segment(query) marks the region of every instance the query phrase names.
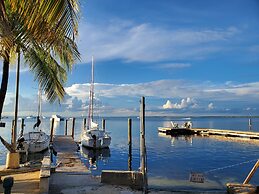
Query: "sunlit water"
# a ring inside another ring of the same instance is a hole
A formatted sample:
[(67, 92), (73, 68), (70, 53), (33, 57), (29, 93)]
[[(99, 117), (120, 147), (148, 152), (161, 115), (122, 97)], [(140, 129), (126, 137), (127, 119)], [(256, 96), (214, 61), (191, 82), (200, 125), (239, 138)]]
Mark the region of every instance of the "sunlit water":
[[(150, 117), (146, 119), (146, 139), (149, 187), (157, 189), (180, 190), (208, 190), (221, 191), (225, 190), (225, 184), (229, 182), (237, 182), (242, 183), (252, 168), (259, 154), (259, 140), (248, 141), (229, 139), (221, 137), (203, 137), (197, 136), (179, 137), (177, 138), (159, 134), (156, 129), (160, 126), (170, 126), (170, 120), (182, 123), (189, 119), (187, 118)], [(111, 133), (112, 139), (110, 149), (95, 152), (81, 147), (82, 162), (91, 170), (94, 175), (99, 175), (103, 169), (128, 170), (128, 150), (127, 123), (128, 118), (106, 118), (106, 129)], [(236, 130), (248, 130), (248, 118), (214, 118), (216, 117), (200, 118), (190, 118), (190, 119), (193, 123), (193, 127), (203, 128), (231, 129)], [(132, 153), (132, 169), (137, 171), (140, 165), (139, 150), (139, 119), (132, 117), (132, 134), (133, 138)], [(189, 181), (189, 176), (191, 172), (196, 172), (203, 173), (205, 177), (205, 183), (193, 183)], [(0, 135), (10, 142), (11, 130), (11, 120), (6, 118), (6, 128), (1, 128)], [(83, 121), (82, 118), (76, 118), (75, 139), (79, 140)], [(65, 122), (55, 122), (55, 134), (64, 134)], [(0, 144), (0, 164), (5, 164), (6, 149)], [(252, 131), (259, 131), (259, 118), (252, 118)], [(49, 119), (45, 119), (42, 123), (42, 130), (49, 133), (50, 125)], [(31, 130), (34, 120), (25, 119), (26, 126), (25, 132)], [(254, 184), (259, 184), (259, 177), (257, 171), (251, 181)], [(68, 133), (71, 133), (71, 120), (68, 123)]]

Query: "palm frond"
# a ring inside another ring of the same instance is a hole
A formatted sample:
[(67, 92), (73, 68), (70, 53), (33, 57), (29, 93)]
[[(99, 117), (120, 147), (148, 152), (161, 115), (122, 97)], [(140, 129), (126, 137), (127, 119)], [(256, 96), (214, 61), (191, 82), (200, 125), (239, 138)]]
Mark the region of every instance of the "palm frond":
[(41, 86), (44, 90), (48, 99), (52, 102), (56, 100), (61, 100), (64, 96), (65, 92), (63, 86), (67, 78), (67, 71), (71, 70), (72, 66), (76, 59), (80, 59), (80, 54), (73, 38), (77, 35), (78, 23), (78, 0), (25, 0), (0, 0), (0, 57), (9, 57), (11, 52), (16, 46), (20, 48), (31, 70), (34, 74), (35, 80), (38, 80)]
[(29, 68), (34, 72), (34, 76), (35, 80), (38, 80), (40, 87), (44, 90), (48, 100), (53, 103), (56, 100), (62, 100), (65, 94), (65, 92), (63, 86), (67, 78), (67, 73), (65, 69), (59, 65), (55, 59), (48, 52), (43, 49), (39, 47), (37, 49), (33, 48), (34, 49), (28, 48), (24, 55), (26, 61), (29, 65)]

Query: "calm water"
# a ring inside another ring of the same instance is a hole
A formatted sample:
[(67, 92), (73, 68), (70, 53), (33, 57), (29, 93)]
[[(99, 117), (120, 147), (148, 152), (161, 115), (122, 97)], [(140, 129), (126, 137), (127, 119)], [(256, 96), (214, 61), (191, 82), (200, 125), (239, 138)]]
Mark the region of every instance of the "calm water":
[[(157, 127), (162, 126), (170, 126), (170, 121), (176, 121), (180, 123), (190, 119), (193, 123), (193, 127), (241, 130), (248, 130), (248, 118), (217, 118), (213, 117), (207, 118), (170, 118), (156, 117), (156, 118), (146, 118), (146, 142), (148, 158), (148, 169), (149, 187), (157, 189), (180, 190), (201, 190), (220, 191), (225, 190), (225, 184), (228, 182), (243, 182), (259, 155), (259, 141), (255, 141), (233, 140), (221, 137), (201, 137), (197, 136), (181, 137), (176, 138), (164, 135), (160, 135), (157, 131)], [(111, 132), (112, 140), (110, 148), (99, 152), (95, 152), (82, 148), (81, 153), (83, 162), (91, 169), (94, 175), (100, 175), (102, 169), (108, 169), (127, 170), (128, 166), (127, 124), (127, 118), (106, 118), (106, 125), (107, 131)], [(136, 118), (132, 118), (132, 137), (133, 135), (132, 166), (133, 170), (138, 170), (139, 166), (139, 120)], [(203, 173), (205, 177), (205, 183), (190, 183), (189, 178), (190, 172), (196, 172)], [(11, 136), (10, 131), (11, 120), (6, 119), (6, 128), (1, 128), (0, 135), (9, 141)], [(64, 134), (64, 121), (55, 123), (55, 134)], [(75, 138), (79, 140), (82, 123), (82, 119), (78, 118), (76, 122)], [(5, 164), (6, 149), (0, 144), (0, 164)], [(49, 119), (44, 119), (41, 129), (49, 133), (50, 124)], [(251, 120), (253, 125), (252, 131), (259, 131), (259, 119), (255, 118)], [(34, 120), (25, 120), (26, 126), (25, 131), (28, 131), (34, 123)], [(251, 181), (254, 184), (259, 184), (259, 175), (257, 171)], [(71, 120), (67, 128), (71, 129)]]

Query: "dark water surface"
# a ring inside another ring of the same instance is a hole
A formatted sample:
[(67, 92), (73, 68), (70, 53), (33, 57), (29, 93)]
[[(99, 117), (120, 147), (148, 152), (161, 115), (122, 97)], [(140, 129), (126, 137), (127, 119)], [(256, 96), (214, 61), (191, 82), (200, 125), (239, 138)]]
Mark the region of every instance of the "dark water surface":
[[(225, 184), (229, 182), (237, 182), (242, 183), (259, 157), (259, 140), (247, 140), (239, 139), (239, 140), (221, 137), (202, 137), (198, 136), (178, 137), (179, 138), (159, 134), (156, 129), (160, 126), (170, 126), (170, 121), (175, 121), (181, 123), (187, 120), (192, 120), (194, 128), (210, 128), (239, 130), (248, 131), (248, 118), (203, 117), (185, 118), (153, 117), (148, 117), (146, 120), (146, 139), (148, 170), (148, 180), (150, 188), (174, 190), (200, 190), (221, 191), (225, 190)], [(92, 171), (93, 175), (99, 175), (103, 169), (128, 170), (128, 151), (127, 122), (128, 118), (106, 118), (106, 125), (107, 131), (111, 132), (112, 140), (110, 148), (102, 151), (95, 151), (81, 148), (82, 160)], [(132, 117), (132, 134), (133, 138), (132, 153), (132, 169), (137, 171), (140, 165), (139, 152), (139, 119)], [(6, 118), (6, 128), (0, 128), (0, 135), (10, 142), (11, 134), (11, 120)], [(193, 183), (189, 181), (189, 176), (191, 172), (203, 173), (205, 177), (205, 183)], [(75, 138), (79, 141), (82, 125), (82, 118), (76, 118)], [(64, 134), (65, 122), (55, 122), (55, 134)], [(6, 150), (1, 143), (0, 148), (0, 164), (5, 165)], [(49, 134), (50, 122), (48, 117), (42, 123), (42, 130)], [(259, 131), (259, 118), (252, 118), (252, 131)], [(26, 126), (25, 132), (30, 130), (35, 121), (31, 119), (25, 119)], [(259, 175), (257, 171), (250, 182), (259, 185)], [(68, 121), (68, 128), (71, 129), (71, 121)]]

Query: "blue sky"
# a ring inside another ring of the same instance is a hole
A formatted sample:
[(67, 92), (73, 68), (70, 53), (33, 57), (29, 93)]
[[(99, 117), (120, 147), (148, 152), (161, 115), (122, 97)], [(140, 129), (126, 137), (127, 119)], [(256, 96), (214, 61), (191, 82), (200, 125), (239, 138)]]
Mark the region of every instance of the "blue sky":
[[(125, 116), (138, 115), (140, 96), (146, 96), (147, 115), (259, 115), (259, 2), (255, 0), (198, 0), (194, 1), (180, 0), (122, 0), (92, 0), (84, 1), (80, 0), (81, 11), (80, 16), (78, 45), (83, 59), (75, 65), (65, 86), (67, 94), (61, 105), (44, 103), (43, 110), (47, 116), (54, 112), (70, 116), (79, 116), (87, 114), (88, 93), (89, 89), (91, 56), (94, 55), (95, 61), (96, 103), (97, 108), (102, 115), (109, 116)], [(36, 113), (36, 104), (37, 84), (33, 82), (33, 74), (28, 72), (25, 64), (21, 74), (20, 99), (20, 115)], [(15, 69), (11, 71), (7, 99), (4, 109), (5, 115), (10, 115), (14, 107), (13, 98), (15, 89), (14, 85)]]

